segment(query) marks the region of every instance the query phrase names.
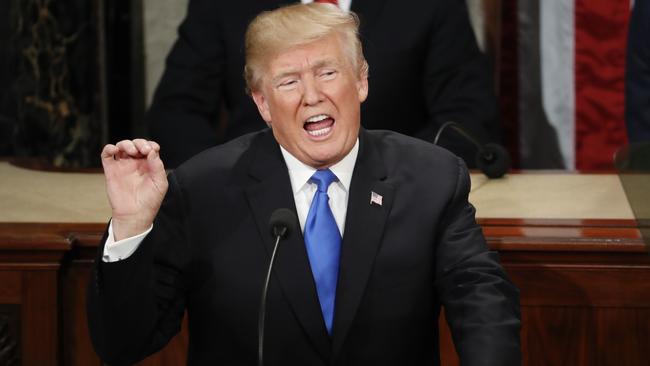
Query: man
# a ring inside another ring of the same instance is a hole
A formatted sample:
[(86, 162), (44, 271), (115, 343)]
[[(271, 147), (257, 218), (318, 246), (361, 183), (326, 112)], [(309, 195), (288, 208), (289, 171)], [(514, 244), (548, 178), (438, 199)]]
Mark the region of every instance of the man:
[[(339, 8), (356, 12), (361, 18), (361, 38), (364, 45), (364, 53), (371, 66), (372, 91), (362, 107), (363, 127), (370, 129), (388, 129), (430, 141), (444, 122), (456, 121), (482, 141), (500, 142), (501, 133), (490, 67), (478, 48), (469, 21), (465, 1), (451, 0), (339, 0)], [(242, 43), (247, 24), (259, 13), (298, 0), (242, 0), (234, 1), (190, 0), (186, 17), (179, 28), (178, 37), (167, 59), (165, 70), (146, 118), (152, 138), (162, 145), (162, 155), (168, 168), (173, 168), (199, 152), (249, 132), (258, 131), (262, 125), (254, 103), (244, 92), (245, 86), (241, 76), (244, 60)], [(476, 148), (451, 129), (446, 129), (439, 140), (442, 146), (463, 157), (470, 166), (474, 165)]]
[(626, 72), (626, 96), (625, 100), (626, 106), (625, 114), (628, 140), (632, 143), (650, 142), (650, 40), (648, 36), (650, 32), (650, 1), (636, 1), (633, 8), (629, 27)]
[(256, 106), (271, 129), (250, 134), (196, 156), (166, 177), (157, 144), (139, 139), (105, 146), (102, 156), (113, 217), (90, 284), (88, 300), (90, 332), (98, 354), (109, 363), (122, 364), (138, 360), (162, 347), (178, 330), (185, 308), (188, 314), (190, 339), (188, 365), (254, 365), (257, 353), (257, 311), (274, 238), (268, 234), (268, 220), (274, 210), (284, 207), (297, 212), (301, 229), (281, 242), (269, 290), (264, 352), (266, 365), (430, 365), (439, 363), (437, 321), (441, 304), (445, 309), (463, 365), (515, 365), (519, 363), (519, 321), (518, 292), (505, 276), (494, 253), (488, 251), (468, 200), (469, 174), (459, 158), (430, 144), (392, 132), (360, 130), (361, 104), (368, 94), (367, 66), (356, 34), (357, 18), (327, 4), (294, 5), (258, 16), (248, 28), (246, 44), (246, 81)]

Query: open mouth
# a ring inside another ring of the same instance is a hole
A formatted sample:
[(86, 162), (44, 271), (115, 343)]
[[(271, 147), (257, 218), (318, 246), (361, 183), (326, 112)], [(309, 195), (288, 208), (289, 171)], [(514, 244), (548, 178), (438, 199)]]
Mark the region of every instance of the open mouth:
[(335, 120), (328, 115), (324, 114), (320, 114), (311, 117), (306, 120), (303, 127), (308, 134), (314, 137), (320, 137), (324, 136), (328, 134), (332, 131)]

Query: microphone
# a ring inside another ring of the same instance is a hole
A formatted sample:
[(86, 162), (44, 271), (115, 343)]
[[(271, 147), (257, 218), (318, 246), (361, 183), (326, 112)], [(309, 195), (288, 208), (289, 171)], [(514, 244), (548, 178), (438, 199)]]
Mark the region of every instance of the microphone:
[(273, 266), (280, 239), (289, 237), (290, 233), (297, 231), (297, 218), (294, 212), (286, 208), (281, 208), (275, 210), (271, 215), (269, 222), (270, 234), (275, 240), (275, 244), (272, 253), (265, 281), (262, 293), (260, 307), (258, 317), (258, 365), (263, 366), (263, 347), (266, 305), (267, 293)]
[(438, 145), (438, 141), (443, 131), (448, 127), (452, 128), (467, 140), (477, 147), (476, 162), (477, 167), (489, 178), (501, 178), (507, 172), (510, 167), (511, 162), (509, 154), (505, 148), (499, 144), (493, 143), (483, 144), (470, 134), (467, 130), (457, 123), (452, 121), (447, 121), (439, 128), (433, 141), (433, 145)]

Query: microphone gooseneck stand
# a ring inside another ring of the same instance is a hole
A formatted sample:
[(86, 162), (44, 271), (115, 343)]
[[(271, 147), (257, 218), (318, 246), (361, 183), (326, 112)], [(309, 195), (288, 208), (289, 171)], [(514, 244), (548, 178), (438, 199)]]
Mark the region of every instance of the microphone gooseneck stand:
[(433, 145), (438, 145), (439, 139), (446, 128), (450, 127), (468, 141), (472, 143), (477, 149), (477, 153), (475, 159), (477, 167), (489, 178), (501, 178), (509, 170), (511, 163), (510, 155), (507, 150), (501, 145), (494, 143), (489, 143), (483, 144), (477, 139), (467, 130), (462, 126), (455, 122), (451, 121), (447, 121), (441, 125), (437, 132), (433, 141)]
[(275, 239), (274, 247), (271, 256), (267, 273), (262, 292), (258, 318), (258, 366), (263, 366), (264, 337), (266, 308), (267, 296), (270, 279), (280, 240), (289, 236), (291, 232), (297, 230), (297, 217), (294, 212), (286, 208), (281, 208), (275, 210), (271, 215), (269, 223), (271, 234)]
[[(264, 331), (266, 307), (266, 301), (271, 274), (277, 251), (279, 242), (282, 237), (282, 234), (277, 236), (271, 258), (263, 289), (260, 308), (258, 316), (258, 365), (263, 366), (263, 351)], [(286, 231), (286, 227), (282, 228), (283, 232)]]

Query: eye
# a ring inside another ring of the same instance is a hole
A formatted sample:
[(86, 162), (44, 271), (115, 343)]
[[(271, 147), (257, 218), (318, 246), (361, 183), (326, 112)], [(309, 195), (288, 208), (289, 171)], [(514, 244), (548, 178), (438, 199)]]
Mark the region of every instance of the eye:
[(293, 79), (286, 79), (288, 80), (281, 81), (277, 86), (278, 89), (283, 90), (289, 90), (294, 88), (297, 83), (297, 80)]
[(323, 79), (328, 80), (333, 78), (336, 76), (337, 72), (336, 70), (325, 70), (321, 72), (319, 76)]

